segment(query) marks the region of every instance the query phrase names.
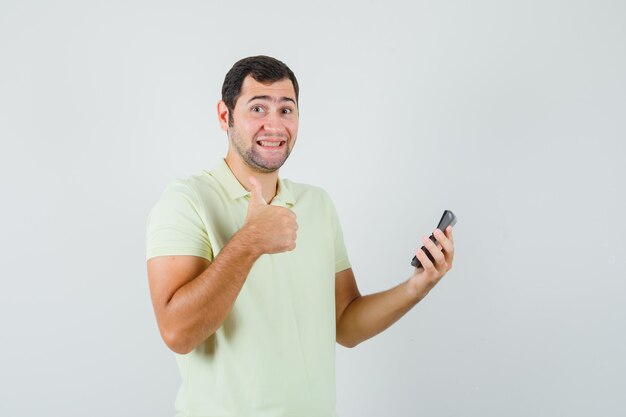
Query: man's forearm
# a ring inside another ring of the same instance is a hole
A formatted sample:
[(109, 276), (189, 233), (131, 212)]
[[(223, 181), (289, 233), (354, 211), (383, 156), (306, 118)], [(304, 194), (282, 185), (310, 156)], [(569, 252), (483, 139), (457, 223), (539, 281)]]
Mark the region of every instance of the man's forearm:
[(232, 307), (254, 263), (260, 255), (250, 248), (245, 230), (241, 228), (224, 247), (209, 266), (198, 276), (177, 290), (167, 305), (166, 310), (167, 321), (165, 328), (173, 333), (168, 337), (177, 346), (174, 350), (180, 353), (187, 353), (214, 333), (222, 324)]
[(398, 320), (427, 295), (429, 289), (424, 288), (417, 291), (405, 282), (397, 286), (385, 291), (356, 298), (346, 307), (337, 323), (337, 341), (344, 346), (352, 347), (372, 337), (386, 329)]

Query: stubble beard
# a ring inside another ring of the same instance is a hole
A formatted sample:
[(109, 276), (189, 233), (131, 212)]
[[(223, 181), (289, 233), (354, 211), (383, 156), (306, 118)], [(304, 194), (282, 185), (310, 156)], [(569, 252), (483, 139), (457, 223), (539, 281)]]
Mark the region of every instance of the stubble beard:
[(253, 142), (248, 149), (245, 142), (238, 133), (235, 127), (230, 127), (228, 130), (228, 137), (231, 144), (242, 160), (245, 164), (255, 171), (263, 173), (271, 173), (276, 171), (283, 165), (290, 155), (289, 142), (288, 140), (285, 144), (286, 151), (283, 158), (271, 163), (266, 160), (255, 150), (256, 142)]

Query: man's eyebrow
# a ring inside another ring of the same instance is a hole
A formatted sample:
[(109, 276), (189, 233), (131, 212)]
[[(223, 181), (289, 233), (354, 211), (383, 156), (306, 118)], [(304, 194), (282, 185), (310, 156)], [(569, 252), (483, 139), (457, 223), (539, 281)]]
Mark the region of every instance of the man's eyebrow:
[[(257, 99), (269, 101), (274, 101), (273, 98), (267, 95), (258, 95), (260, 96), (255, 96), (249, 99), (247, 103), (249, 103), (254, 100)], [(296, 104), (295, 100), (289, 97), (284, 96), (277, 101), (282, 102), (288, 101), (293, 103)]]

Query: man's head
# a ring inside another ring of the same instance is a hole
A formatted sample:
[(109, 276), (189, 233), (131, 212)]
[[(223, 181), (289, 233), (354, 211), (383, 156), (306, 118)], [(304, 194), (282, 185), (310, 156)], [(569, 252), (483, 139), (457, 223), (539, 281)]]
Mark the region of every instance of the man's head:
[(292, 83), (296, 99), (296, 106), (299, 96), (299, 86), (295, 75), (287, 65), (277, 59), (267, 56), (259, 56), (247, 57), (236, 62), (226, 75), (222, 87), (222, 99), (226, 105), (229, 111), (229, 118), (228, 123), (232, 128), (233, 122), (232, 114), (237, 101), (241, 93), (242, 86), (247, 76), (251, 76), (255, 81), (265, 84), (270, 84), (280, 80), (289, 79)]
[(227, 131), (230, 145), (227, 160), (243, 162), (247, 167), (255, 171), (265, 173), (273, 172), (281, 167), (289, 155), (295, 143), (298, 126), (298, 85), (294, 74), (285, 64), (273, 58), (261, 56), (242, 59), (237, 62), (225, 77), (222, 92), (223, 99), (218, 103), (218, 116), (222, 129)]

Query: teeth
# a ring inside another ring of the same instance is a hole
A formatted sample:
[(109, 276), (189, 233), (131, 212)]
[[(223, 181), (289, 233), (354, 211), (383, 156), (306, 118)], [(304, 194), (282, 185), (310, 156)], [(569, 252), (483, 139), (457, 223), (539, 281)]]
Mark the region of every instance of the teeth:
[(258, 142), (263, 146), (274, 147), (281, 146), (279, 145), (283, 142), (277, 142), (263, 141)]

